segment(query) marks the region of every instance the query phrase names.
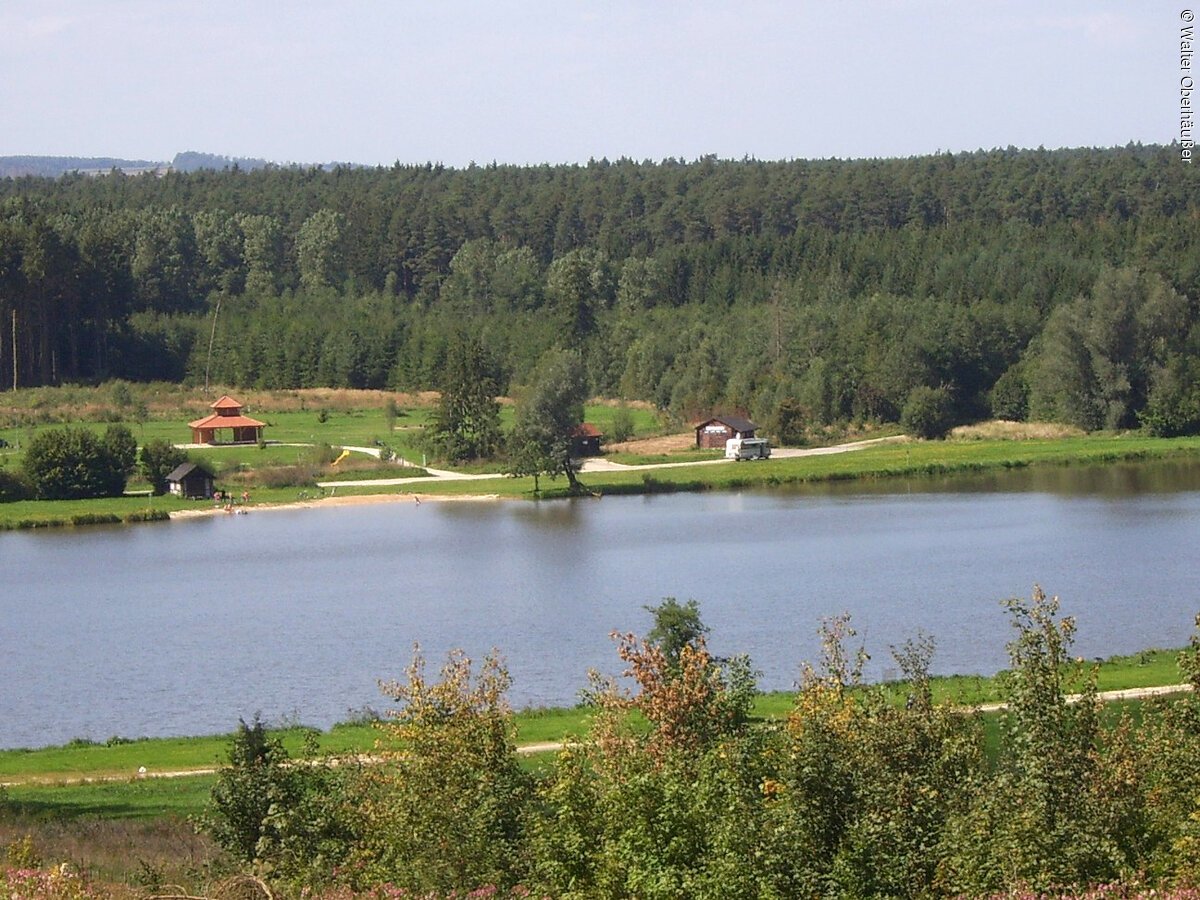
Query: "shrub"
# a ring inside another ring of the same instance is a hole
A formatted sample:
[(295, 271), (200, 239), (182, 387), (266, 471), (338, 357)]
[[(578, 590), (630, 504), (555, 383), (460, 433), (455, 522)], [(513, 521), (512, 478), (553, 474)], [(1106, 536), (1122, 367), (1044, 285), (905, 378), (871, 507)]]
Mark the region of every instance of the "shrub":
[(288, 754), (279, 741), (270, 734), (257, 714), (249, 725), (241, 719), (229, 750), (229, 766), (220, 771), (212, 790), (210, 810), (205, 821), (212, 836), (220, 846), (244, 862), (252, 862), (257, 858), (259, 842), (270, 833), (269, 815), (273, 804), (295, 803), (296, 798), (289, 788)]
[(333, 446), (324, 442), (318, 442), (311, 447), (307, 454), (307, 458), (312, 465), (321, 466), (328, 466), (341, 454), (342, 448)]
[(357, 841), (360, 800), (347, 789), (361, 782), (361, 771), (354, 764), (335, 767), (313, 757), (315, 741), (311, 732), (305, 736), (305, 758), (293, 760), (257, 715), (249, 726), (242, 720), (230, 747), (230, 765), (218, 773), (207, 810), (200, 822), (220, 846), (242, 861), (279, 880), (310, 886), (328, 883)]
[(71, 521), (74, 526), (105, 524), (118, 524), (122, 521), (119, 515), (111, 513), (81, 513), (72, 515)]
[(114, 424), (107, 428), (102, 439), (103, 446), (111, 461), (113, 468), (123, 476), (122, 485), (123, 491), (125, 481), (136, 471), (138, 459), (138, 449), (136, 440), (128, 427), (122, 424)]
[(278, 466), (261, 469), (257, 471), (256, 476), (259, 483), (268, 488), (303, 487), (311, 487), (315, 480), (313, 471), (309, 466)]
[(24, 836), (13, 841), (5, 847), (5, 854), (7, 865), (15, 869), (39, 869), (43, 863), (42, 857), (35, 846), (32, 835), (26, 833)]
[(0, 503), (31, 499), (35, 493), (32, 484), (19, 474), (0, 469)]
[(996, 382), (990, 393), (990, 403), (991, 413), (994, 418), (1015, 421), (1023, 421), (1028, 417), (1029, 397), (1029, 388), (1023, 372), (1019, 366), (1013, 366), (1004, 372)]
[(437, 681), (427, 679), (424, 659), (417, 648), (405, 681), (382, 685), (385, 693), (402, 704), (387, 729), (401, 753), (389, 755), (389, 767), (377, 767), (367, 774), (369, 802), (363, 830), (364, 842), (357, 855), (364, 862), (373, 882), (388, 881), (409, 890), (427, 893), (483, 884), (512, 886), (521, 881), (523, 820), (531, 791), (530, 777), (521, 769), (515, 749), (513, 719), (505, 697), (511, 679), (501, 663), (493, 655), (485, 659), (476, 677), (465, 654), (451, 653)]
[(614, 413), (609, 431), (608, 438), (615, 443), (621, 443), (630, 439), (634, 433), (634, 423), (631, 410), (622, 403)]
[(953, 424), (953, 400), (950, 390), (945, 387), (932, 388), (927, 386), (918, 386), (910, 392), (903, 408), (900, 419), (902, 427), (915, 436), (926, 439), (934, 439), (944, 437)]
[(126, 514), (124, 518), (124, 522), (131, 523), (165, 521), (170, 520), (170, 513), (165, 510), (160, 510), (148, 509), (146, 510), (134, 511)]
[(975, 895), (1022, 884), (1044, 892), (1066, 884), (1096, 883), (1119, 877), (1123, 868), (1119, 817), (1107, 818), (1101, 798), (1105, 774), (1093, 673), (1077, 703), (1067, 701), (1068, 680), (1074, 668), (1069, 653), (1075, 630), (1073, 618), (1058, 618), (1058, 601), (1036, 588), (1031, 602), (1017, 599), (1006, 602), (1018, 636), (1008, 645), (1012, 671), (1008, 683), (1009, 698), (996, 772), (961, 815), (955, 817), (947, 829), (949, 851), (942, 865), (946, 886), (954, 892)]
[(37, 434), (29, 444), (24, 461), (25, 472), (41, 499), (80, 499), (120, 495), (124, 490), (128, 468), (133, 464), (129, 458), (128, 430), (121, 426), (111, 426), (103, 441), (90, 431), (76, 427), (50, 429)]
[(141, 448), (140, 463), (143, 476), (151, 485), (154, 494), (163, 495), (168, 489), (165, 477), (178, 466), (188, 460), (186, 454), (166, 439), (157, 439), (148, 442)]

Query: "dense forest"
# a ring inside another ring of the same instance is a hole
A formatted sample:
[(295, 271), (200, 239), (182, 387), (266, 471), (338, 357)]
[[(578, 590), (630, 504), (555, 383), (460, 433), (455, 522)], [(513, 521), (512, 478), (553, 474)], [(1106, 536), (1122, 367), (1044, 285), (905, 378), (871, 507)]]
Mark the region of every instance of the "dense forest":
[(586, 165), (268, 169), (0, 179), (0, 386), (124, 379), (214, 382), (251, 387), (438, 388), (464, 338), (486, 348), (502, 393), (524, 383), (547, 350), (565, 347), (582, 352), (592, 393), (646, 400), (683, 418), (718, 410), (748, 413), (781, 435), (795, 423), (898, 420), (913, 396), (939, 395), (958, 421), (987, 416), (1053, 418), (1089, 429), (1146, 426), (1165, 434), (1200, 429), (1200, 179), (1170, 147), (1135, 146), (1100, 150), (1003, 150), (891, 160), (590, 162)]

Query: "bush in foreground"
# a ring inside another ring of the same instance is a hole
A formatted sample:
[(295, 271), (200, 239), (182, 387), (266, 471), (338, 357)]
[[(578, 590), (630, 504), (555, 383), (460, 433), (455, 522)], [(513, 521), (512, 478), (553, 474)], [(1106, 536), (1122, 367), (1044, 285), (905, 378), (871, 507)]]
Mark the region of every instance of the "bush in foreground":
[[(859, 684), (862, 659), (846, 616), (825, 622), (820, 663), (805, 667), (792, 710), (784, 722), (755, 722), (746, 715), (754, 678), (746, 659), (718, 660), (710, 654), (693, 604), (664, 606), (655, 640), (614, 634), (627, 682), (595, 676), (588, 696), (596, 711), (589, 734), (566, 741), (553, 764), (535, 777), (518, 765), (504, 667), (492, 657), (475, 673), (464, 655), (452, 653), (437, 680), (430, 679), (419, 651), (404, 680), (385, 689), (401, 705), (382, 732), (380, 761), (330, 777), (328, 768), (292, 764), (251, 728), (238, 735), (234, 775), (222, 775), (214, 795), (214, 832), (245, 861), (278, 880), (330, 890), (333, 897), (380, 889), (388, 896), (498, 896), (609, 897), (1085, 897), (1188, 896), (1200, 877), (1200, 700), (1195, 694), (1145, 704), (1139, 721), (1105, 725), (1090, 678), (1079, 682), (1070, 650), (1075, 625), (1039, 589), (1030, 601), (1011, 600), (1010, 695), (996, 745), (989, 751), (981, 714), (931, 703), (927, 684), (933, 641), (921, 637), (892, 651), (912, 691), (907, 705), (892, 705), (883, 690)], [(1180, 662), (1188, 678), (1200, 671), (1200, 621), (1196, 637)]]

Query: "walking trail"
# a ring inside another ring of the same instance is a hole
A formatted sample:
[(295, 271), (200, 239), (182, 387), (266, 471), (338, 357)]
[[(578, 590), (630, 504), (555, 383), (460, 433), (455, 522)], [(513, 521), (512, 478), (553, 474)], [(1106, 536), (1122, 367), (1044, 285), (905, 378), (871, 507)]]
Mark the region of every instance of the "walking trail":
[[(143, 766), (135, 772), (98, 774), (94, 776), (48, 775), (34, 775), (0, 783), (0, 787), (10, 787), (34, 785), (67, 785), (131, 781), (147, 779), (166, 779), (210, 775), (220, 771), (216, 766), (157, 771)], [(1113, 702), (1179, 694), (1193, 690), (1189, 683), (1098, 692), (1097, 697), (1101, 702)], [(557, 752), (567, 745), (563, 742), (548, 741), (524, 744), (517, 746), (517, 753), (524, 755)], [(371, 754), (361, 754), (350, 757), (322, 759), (317, 762), (331, 762), (334, 766), (340, 763), (375, 764), (383, 762), (383, 757)], [(996, 702), (976, 705), (968, 709), (980, 712), (996, 712), (1007, 708), (1007, 703)], [(1082, 695), (1071, 695), (1066, 698), (1068, 703), (1078, 702)]]
[[(584, 460), (579, 470), (583, 474), (597, 472), (640, 471), (695, 466), (726, 465), (736, 462), (725, 458), (639, 465), (622, 464), (599, 458), (589, 458)], [(804, 449), (774, 448), (771, 452), (772, 458), (792, 458), (838, 454), (855, 451), (879, 444), (905, 442), (908, 436), (900, 435), (852, 442), (826, 447)], [(346, 486), (393, 486), (431, 482), (431, 477), (398, 477), (390, 479), (348, 480), (317, 483), (320, 487), (328, 489)], [(468, 474), (425, 467), (425, 471), (434, 479), (455, 480), (479, 480), (503, 477), (503, 473)], [(379, 457), (379, 449), (364, 447), (346, 447), (346, 449)]]

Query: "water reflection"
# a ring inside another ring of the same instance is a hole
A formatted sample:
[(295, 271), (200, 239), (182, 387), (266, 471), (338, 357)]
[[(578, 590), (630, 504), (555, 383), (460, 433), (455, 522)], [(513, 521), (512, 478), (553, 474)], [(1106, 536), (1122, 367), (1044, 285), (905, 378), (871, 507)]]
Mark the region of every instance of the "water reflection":
[(1004, 470), (907, 479), (882, 479), (859, 481), (837, 481), (813, 484), (790, 485), (782, 489), (786, 493), (811, 496), (886, 495), (901, 493), (1022, 493), (1039, 492), (1065, 496), (1095, 496), (1119, 498), (1159, 493), (1174, 493), (1200, 490), (1200, 461), (1183, 460), (1166, 462), (1021, 467)]

